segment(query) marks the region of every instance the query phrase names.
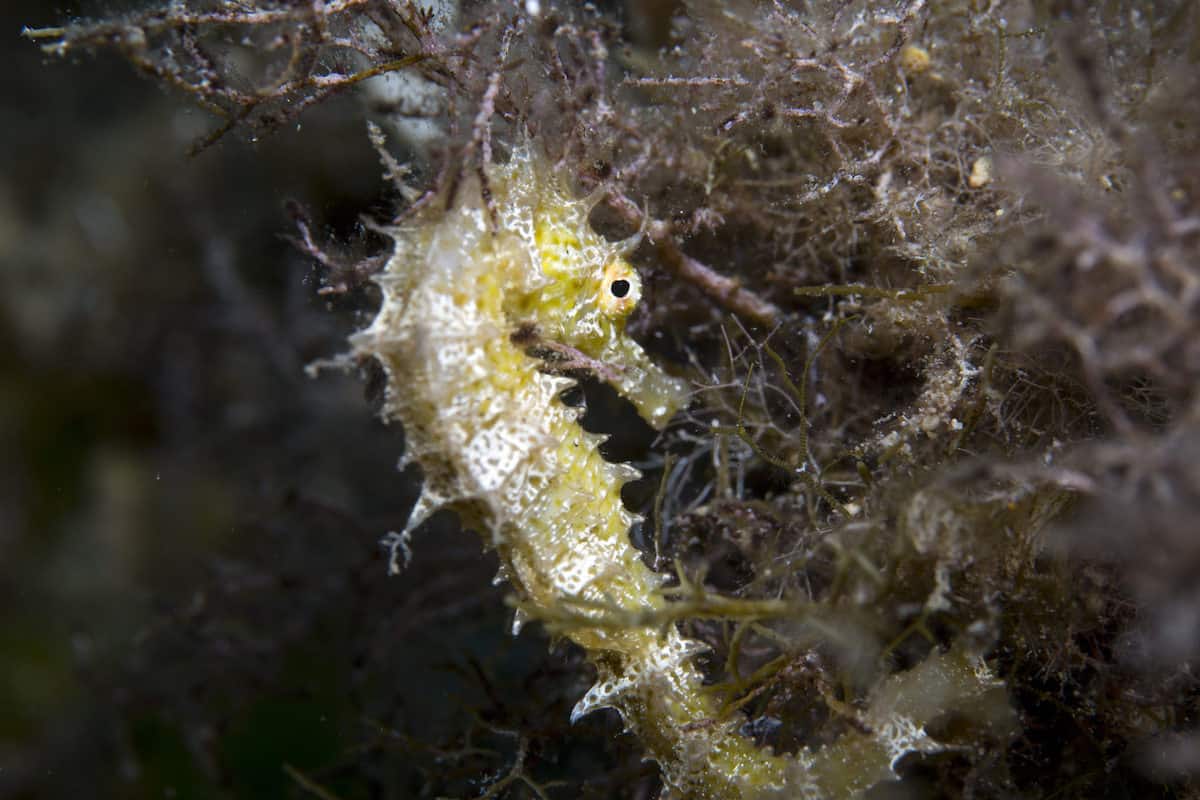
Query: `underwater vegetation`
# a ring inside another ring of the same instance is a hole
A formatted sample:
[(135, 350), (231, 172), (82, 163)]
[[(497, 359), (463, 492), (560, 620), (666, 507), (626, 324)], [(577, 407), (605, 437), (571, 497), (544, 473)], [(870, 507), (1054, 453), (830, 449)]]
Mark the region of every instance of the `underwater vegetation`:
[[(315, 292), (344, 323), (352, 345), (308, 354), (319, 383), (338, 367), (361, 371), (377, 413), (398, 423), (372, 439), (394, 457), (346, 467), (365, 489), (405, 500), (382, 527), (327, 518), (292, 497), (286, 522), (264, 521), (263, 539), (288, 541), (286, 559), (243, 557), (198, 624), (185, 605), (119, 674), (136, 676), (231, 643), (207, 628), (263, 631), (232, 640), (294, 671), (313, 658), (333, 677), (343, 655), (321, 651), (331, 608), (348, 607), (355, 623), (333, 639), (353, 655), (354, 691), (337, 698), (338, 678), (315, 678), (343, 719), (332, 742), (282, 742), (273, 753), (287, 792), (318, 797), (1196, 797), (1200, 750), (1196, 669), (1200, 648), (1200, 6), (1189, 2), (723, 2), (700, 0), (587, 4), (331, 0), (317, 3), (187, 1), (25, 32), (51, 56), (113, 51), (174, 93), (199, 103), (212, 123), (193, 140), (198, 160), (248, 137), (259, 151), (329, 103), (355, 115), (383, 170), (385, 192), (352, 232), (327, 232), (293, 207), (295, 250), (319, 266)], [(128, 692), (121, 713), (130, 727), (177, 726), (178, 759), (201, 780), (243, 791), (231, 738), (254, 739), (255, 722), (226, 709), (255, 689), (215, 679), (225, 722), (209, 723), (202, 708), (148, 722), (147, 706), (173, 707), (175, 678)], [(404, 662), (400, 617), (434, 608), (460, 625), (446, 657), (477, 691), (439, 726), (423, 726), (396, 698), (434, 680)], [(338, 536), (385, 543), (376, 555), (321, 558)], [(301, 172), (345, 142), (331, 136), (296, 159)], [(146, 733), (123, 744), (129, 760), (157, 763)], [(296, 603), (284, 572), (322, 589)], [(460, 528), (479, 533), (492, 561), (477, 560)], [(287, 452), (283, 429), (253, 445)], [(480, 594), (494, 569), (505, 582), (498, 595)], [(497, 605), (487, 620), (464, 609)]]

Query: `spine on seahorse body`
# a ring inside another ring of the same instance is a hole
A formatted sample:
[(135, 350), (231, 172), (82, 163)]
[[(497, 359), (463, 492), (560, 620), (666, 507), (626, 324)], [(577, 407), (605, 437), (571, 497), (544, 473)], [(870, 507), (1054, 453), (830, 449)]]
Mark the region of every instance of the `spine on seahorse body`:
[[(686, 399), (685, 383), (664, 373), (624, 331), (624, 320), (640, 297), (640, 282), (617, 246), (597, 236), (588, 226), (589, 203), (572, 198), (529, 150), (517, 150), (506, 165), (489, 168), (490, 208), (477, 184), (462, 185), (452, 207), (425, 212), (394, 232), (395, 252), (378, 280), (384, 299), (373, 324), (353, 339), (357, 354), (377, 358), (388, 377), (384, 414), (403, 423), (407, 444), (405, 459), (423, 467), (424, 489), (409, 521), (409, 531), (440, 507), (453, 509), (499, 553), (503, 572), (532, 616), (589, 603), (635, 612), (662, 608), (661, 578), (646, 567), (628, 538), (634, 519), (620, 501), (621, 486), (639, 475), (631, 466), (605, 462), (597, 448), (602, 438), (581, 429), (577, 412), (559, 400), (572, 381), (544, 373), (542, 361), (526, 352), (530, 336), (604, 364), (615, 387), (654, 425), (661, 428)], [(671, 629), (579, 625), (566, 634), (587, 651), (599, 678), (574, 709), (572, 719), (599, 708), (614, 707), (662, 768), (666, 784), (687, 798), (841, 797), (870, 785), (843, 781), (818, 763), (857, 757), (875, 746), (867, 737), (852, 735), (820, 756), (777, 757), (738, 733), (735, 723), (718, 720), (718, 705), (704, 689), (692, 656), (700, 647)]]

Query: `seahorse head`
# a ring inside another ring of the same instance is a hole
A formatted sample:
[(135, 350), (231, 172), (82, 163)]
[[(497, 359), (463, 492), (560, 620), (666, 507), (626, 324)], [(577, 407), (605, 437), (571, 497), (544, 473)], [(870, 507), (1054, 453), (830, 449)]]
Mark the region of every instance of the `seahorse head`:
[(592, 371), (634, 404), (640, 415), (656, 428), (661, 428), (686, 401), (687, 383), (664, 372), (626, 332), (626, 321), (642, 297), (642, 282), (625, 256), (630, 244), (605, 240), (590, 227), (588, 216), (596, 201), (573, 197), (564, 178), (530, 145), (515, 148), (507, 162), (487, 166), (483, 177), (469, 175), (443, 203), (431, 203), (394, 232), (396, 249), (379, 281), (386, 299), (374, 324), (355, 339), (359, 353), (379, 355), (387, 365), (423, 385), (442, 385), (446, 400), (452, 399), (463, 381), (526, 371), (538, 353), (555, 352), (570, 364), (572, 354), (582, 355)]
[(665, 373), (626, 332), (626, 321), (643, 297), (640, 275), (626, 259), (630, 242), (610, 242), (593, 231), (587, 218), (596, 201), (589, 198), (577, 199), (566, 189), (566, 181), (548, 167), (532, 148), (518, 148), (506, 163), (489, 168), (488, 181), (496, 216), (495, 245), (509, 255), (505, 266), (514, 272), (502, 307), (511, 330), (529, 332), (539, 340), (564, 345), (597, 362), (599, 374), (635, 405), (642, 416), (655, 427), (662, 427), (686, 399), (686, 383)]

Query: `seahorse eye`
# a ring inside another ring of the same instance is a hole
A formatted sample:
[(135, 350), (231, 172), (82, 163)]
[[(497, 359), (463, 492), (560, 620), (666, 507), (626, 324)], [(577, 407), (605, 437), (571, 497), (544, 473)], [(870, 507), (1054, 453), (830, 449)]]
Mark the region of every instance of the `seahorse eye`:
[(640, 284), (637, 275), (629, 264), (620, 258), (614, 258), (605, 264), (598, 281), (593, 284), (595, 300), (602, 314), (614, 318), (622, 318), (627, 316), (637, 304), (640, 293)]

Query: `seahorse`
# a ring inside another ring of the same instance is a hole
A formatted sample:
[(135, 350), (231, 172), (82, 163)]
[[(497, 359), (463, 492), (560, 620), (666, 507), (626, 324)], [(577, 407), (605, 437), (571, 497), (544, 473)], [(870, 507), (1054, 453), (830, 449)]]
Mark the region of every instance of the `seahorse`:
[[(639, 276), (624, 256), (625, 244), (606, 241), (587, 222), (594, 200), (573, 198), (564, 179), (530, 146), (517, 148), (506, 163), (488, 166), (485, 184), (477, 178), (464, 181), (449, 208), (431, 204), (394, 230), (395, 250), (377, 281), (384, 297), (374, 321), (352, 339), (357, 356), (377, 359), (387, 376), (383, 414), (402, 423), (407, 440), (403, 464), (416, 460), (423, 471), (423, 489), (407, 524), (406, 536), (437, 509), (451, 508), (499, 554), (502, 573), (532, 617), (565, 609), (612, 608), (649, 616), (664, 607), (663, 578), (645, 565), (628, 537), (635, 518), (620, 501), (621, 486), (640, 475), (636, 469), (600, 457), (601, 437), (579, 427), (580, 412), (560, 400), (573, 381), (548, 372), (528, 344), (542, 341), (605, 366), (600, 372), (651, 425), (661, 429), (689, 396), (687, 384), (655, 364), (624, 328), (642, 293)], [(816, 754), (775, 755), (741, 734), (735, 722), (723, 719), (692, 658), (702, 648), (671, 627), (589, 625), (585, 619), (565, 634), (588, 653), (599, 677), (571, 712), (573, 721), (597, 708), (614, 707), (662, 770), (665, 784), (684, 798), (849, 797), (887, 776), (904, 752), (936, 748), (919, 722), (897, 713), (877, 721), (895, 734), (851, 733)], [(967, 669), (961, 659), (939, 669)]]

